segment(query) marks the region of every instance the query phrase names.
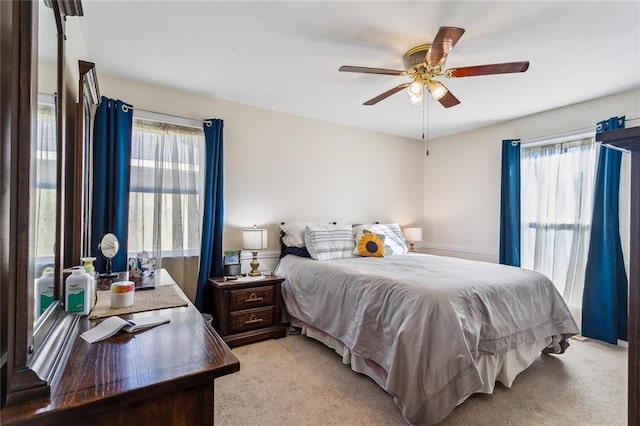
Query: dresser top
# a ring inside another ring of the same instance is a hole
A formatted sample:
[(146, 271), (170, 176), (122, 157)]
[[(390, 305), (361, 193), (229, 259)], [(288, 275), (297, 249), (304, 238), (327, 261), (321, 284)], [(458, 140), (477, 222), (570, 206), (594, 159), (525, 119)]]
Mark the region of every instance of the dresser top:
[(102, 319), (91, 321), (85, 316), (79, 319), (75, 340), (65, 365), (52, 384), (50, 397), (33, 399), (29, 401), (4, 407), (1, 413), (3, 424), (22, 421), (42, 415), (52, 415), (65, 410), (81, 409), (90, 404), (102, 404), (122, 398), (134, 398), (139, 392), (147, 397), (154, 393), (161, 394), (164, 390), (207, 381), (212, 382), (214, 378), (238, 371), (240, 366), (238, 360), (221, 338), (203, 319), (202, 315), (188, 300), (165, 271), (161, 284), (175, 285), (189, 306), (122, 315), (126, 319), (134, 320), (153, 315), (160, 315), (169, 318), (171, 322), (134, 334), (121, 332), (110, 338), (91, 345), (79, 337), (82, 332), (97, 325)]

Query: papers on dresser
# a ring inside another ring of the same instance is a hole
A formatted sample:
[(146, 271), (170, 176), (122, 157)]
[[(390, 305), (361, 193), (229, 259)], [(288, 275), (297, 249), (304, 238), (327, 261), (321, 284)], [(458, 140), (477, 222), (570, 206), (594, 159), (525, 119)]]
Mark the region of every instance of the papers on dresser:
[(123, 319), (117, 316), (113, 316), (109, 317), (93, 328), (82, 333), (81, 336), (84, 340), (90, 343), (94, 343), (108, 338), (114, 335), (121, 329), (128, 333), (135, 333), (159, 325), (170, 322), (170, 319), (159, 315), (155, 315), (138, 319), (134, 321)]

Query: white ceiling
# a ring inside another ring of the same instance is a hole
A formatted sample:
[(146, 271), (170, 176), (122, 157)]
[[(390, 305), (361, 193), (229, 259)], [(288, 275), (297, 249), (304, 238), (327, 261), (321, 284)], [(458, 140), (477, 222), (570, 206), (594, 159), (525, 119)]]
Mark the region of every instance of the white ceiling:
[(640, 87), (640, 2), (582, 1), (561, 2), (543, 1), (528, 2), (434, 1), (408, 2), (390, 1), (308, 2), (132, 1), (124, 2), (84, 0), (84, 16), (80, 21), (89, 56), (101, 73), (168, 86), (235, 102), (396, 135), (419, 139), (422, 132), (422, 107), (409, 105), (407, 93), (401, 92), (371, 107), (361, 103), (409, 79), (405, 78), (337, 72), (340, 65), (350, 65), (402, 69), (402, 54), (412, 46), (431, 41), (440, 26), (458, 26), (467, 30), (450, 55), (445, 68), (527, 60), (531, 62), (527, 73), (453, 79), (439, 78), (462, 103), (447, 110), (431, 99), (427, 107), (430, 138), (447, 135), (607, 95)]

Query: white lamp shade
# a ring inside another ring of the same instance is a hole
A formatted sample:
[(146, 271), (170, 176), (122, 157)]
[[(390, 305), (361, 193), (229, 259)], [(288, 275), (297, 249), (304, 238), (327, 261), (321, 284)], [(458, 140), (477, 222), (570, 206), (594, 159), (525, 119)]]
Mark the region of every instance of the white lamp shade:
[(422, 239), (422, 228), (420, 227), (407, 227), (402, 229), (405, 237), (407, 241), (414, 242), (421, 241)]
[(242, 229), (242, 248), (246, 250), (261, 250), (267, 248), (267, 244), (268, 234), (267, 229), (253, 228), (249, 229)]

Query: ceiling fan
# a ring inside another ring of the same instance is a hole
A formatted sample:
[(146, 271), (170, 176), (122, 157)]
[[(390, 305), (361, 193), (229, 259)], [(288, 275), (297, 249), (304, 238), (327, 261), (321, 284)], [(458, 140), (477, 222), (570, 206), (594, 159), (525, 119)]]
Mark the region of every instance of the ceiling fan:
[(341, 66), (338, 71), (399, 76), (407, 76), (412, 78), (412, 82), (401, 84), (363, 103), (363, 105), (373, 105), (402, 90), (407, 87), (411, 104), (421, 104), (425, 88), (445, 109), (461, 103), (444, 85), (435, 79), (435, 77), (444, 76), (448, 78), (455, 78), (499, 74), (525, 72), (529, 66), (529, 61), (501, 63), (454, 68), (442, 70), (448, 55), (459, 40), (465, 31), (463, 28), (442, 26), (431, 44), (425, 44), (413, 47), (403, 55), (404, 71), (379, 68), (374, 68), (354, 66)]

